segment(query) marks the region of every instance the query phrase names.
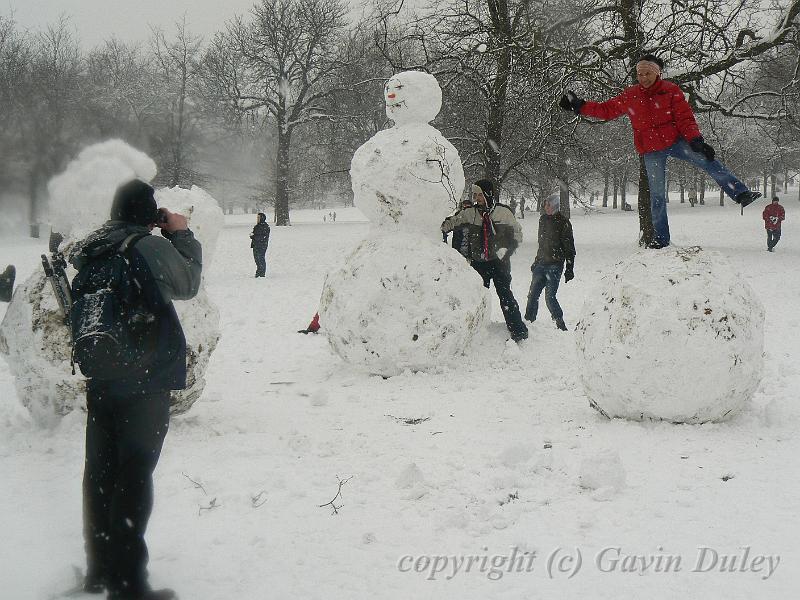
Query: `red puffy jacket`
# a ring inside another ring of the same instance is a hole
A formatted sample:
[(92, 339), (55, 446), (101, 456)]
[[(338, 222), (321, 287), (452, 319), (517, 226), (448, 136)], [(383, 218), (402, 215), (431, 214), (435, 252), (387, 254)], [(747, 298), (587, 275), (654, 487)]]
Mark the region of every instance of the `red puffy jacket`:
[(785, 218), (785, 209), (778, 203), (772, 203), (763, 210), (762, 216), (765, 222), (765, 227), (767, 230), (780, 231), (782, 222)]
[(581, 108), (580, 114), (605, 120), (613, 120), (627, 113), (633, 127), (635, 148), (641, 154), (662, 150), (671, 147), (681, 136), (688, 142), (701, 135), (692, 110), (680, 88), (674, 83), (659, 79), (648, 89), (639, 84), (627, 88), (619, 95), (605, 102), (586, 101)]

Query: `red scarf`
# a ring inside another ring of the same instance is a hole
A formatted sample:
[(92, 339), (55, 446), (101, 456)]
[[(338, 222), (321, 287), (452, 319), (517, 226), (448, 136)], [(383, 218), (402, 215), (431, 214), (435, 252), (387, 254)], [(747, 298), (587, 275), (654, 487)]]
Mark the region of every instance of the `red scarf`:
[(482, 213), (483, 248), (483, 260), (489, 260), (489, 241), (491, 226), (491, 221), (490, 216), (488, 211)]

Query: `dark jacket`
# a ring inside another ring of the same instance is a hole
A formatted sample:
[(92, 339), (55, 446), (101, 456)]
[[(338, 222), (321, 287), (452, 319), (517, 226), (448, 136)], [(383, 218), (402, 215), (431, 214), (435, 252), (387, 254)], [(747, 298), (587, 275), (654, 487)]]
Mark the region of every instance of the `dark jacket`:
[(149, 235), (147, 227), (118, 221), (109, 221), (102, 227), (77, 244), (69, 260), (78, 271), (86, 267), (92, 259), (117, 248), (122, 241), (131, 234), (147, 234), (130, 249), (131, 273), (140, 286), (144, 306), (157, 318), (158, 336), (154, 359), (151, 365), (121, 380), (101, 381), (87, 380), (87, 388), (91, 391), (110, 389), (117, 393), (148, 393), (186, 388), (186, 340), (172, 300), (189, 300), (197, 294), (201, 282), (202, 260), (202, 249), (192, 232), (187, 230), (161, 236)]
[(266, 222), (262, 222), (255, 225), (251, 234), (251, 248), (267, 249), (268, 245), (270, 233), (270, 227)]
[[(471, 261), (485, 262), (499, 259), (498, 252), (503, 249), (504, 259), (508, 259), (511, 255), (522, 242), (522, 229), (508, 206), (501, 204), (496, 204), (490, 210), (485, 210), (477, 206), (463, 209), (445, 219), (441, 226), (441, 230), (446, 233), (459, 229), (463, 230), (464, 239), (461, 245), (463, 255)], [(488, 219), (484, 220), (484, 215), (488, 215)]]
[(672, 82), (659, 79), (648, 89), (639, 84), (627, 88), (619, 95), (605, 102), (585, 101), (580, 110), (580, 114), (605, 120), (615, 119), (626, 114), (632, 123), (635, 149), (641, 154), (663, 150), (672, 146), (680, 138), (690, 141), (701, 135), (692, 110), (680, 88)]
[(569, 265), (573, 265), (576, 254), (572, 229), (570, 221), (562, 213), (558, 212), (553, 215), (543, 214), (540, 218), (538, 232), (538, 248), (534, 264), (559, 264), (565, 262)]

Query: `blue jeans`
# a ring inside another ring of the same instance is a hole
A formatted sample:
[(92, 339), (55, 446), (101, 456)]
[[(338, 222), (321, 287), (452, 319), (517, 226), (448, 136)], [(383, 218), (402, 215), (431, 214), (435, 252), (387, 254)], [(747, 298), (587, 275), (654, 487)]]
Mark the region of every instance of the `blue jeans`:
[(254, 247), (253, 252), (254, 260), (256, 264), (256, 270), (255, 277), (265, 277), (267, 267), (266, 260), (265, 256), (267, 249), (266, 247)]
[(535, 320), (538, 312), (538, 300), (543, 290), (545, 290), (545, 296), (546, 304), (551, 315), (554, 320), (563, 319), (563, 312), (556, 297), (563, 269), (563, 263), (557, 263), (555, 264), (534, 264), (532, 267), (532, 279), (525, 314), (525, 318), (531, 321)]
[(643, 155), (649, 181), (652, 219), (655, 235), (654, 241), (664, 245), (669, 245), (670, 237), (666, 206), (666, 161), (669, 156), (685, 161), (701, 169), (711, 176), (731, 199), (748, 190), (747, 186), (738, 179), (717, 160), (710, 161), (702, 154), (693, 151), (686, 140), (680, 138), (675, 144), (664, 150), (647, 153)]
[(767, 230), (767, 248), (770, 250), (774, 248), (777, 244), (780, 239), (781, 235), (781, 230)]

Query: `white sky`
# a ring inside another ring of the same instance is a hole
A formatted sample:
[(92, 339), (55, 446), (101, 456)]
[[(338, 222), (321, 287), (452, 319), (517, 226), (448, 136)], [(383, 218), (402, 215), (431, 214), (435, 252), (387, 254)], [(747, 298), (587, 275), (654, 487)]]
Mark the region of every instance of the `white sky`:
[(61, 15), (69, 16), (72, 29), (76, 32), (82, 46), (88, 49), (113, 36), (120, 40), (130, 42), (146, 40), (150, 36), (149, 24), (157, 25), (168, 34), (173, 28), (173, 24), (186, 15), (190, 31), (207, 39), (216, 31), (223, 29), (224, 23), (235, 15), (249, 12), (256, 0), (0, 0), (0, 14), (6, 16), (13, 15), (18, 25), (23, 29), (40, 30), (57, 21)]

